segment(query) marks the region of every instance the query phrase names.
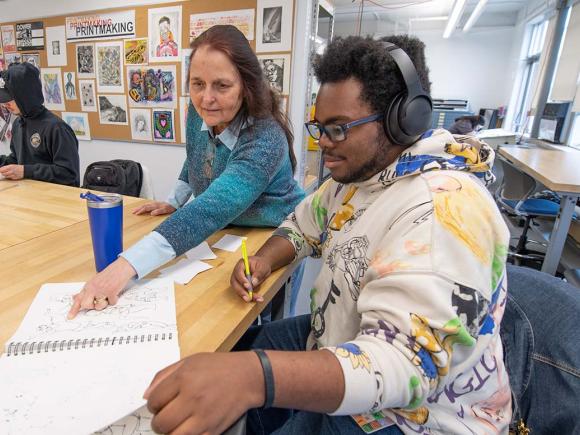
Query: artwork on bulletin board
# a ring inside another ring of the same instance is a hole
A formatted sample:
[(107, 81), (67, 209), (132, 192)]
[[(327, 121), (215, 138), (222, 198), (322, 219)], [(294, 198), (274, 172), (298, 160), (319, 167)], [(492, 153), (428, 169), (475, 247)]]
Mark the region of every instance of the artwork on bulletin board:
[(68, 42), (90, 41), (100, 39), (110, 39), (131, 38), (135, 38), (135, 10), (127, 10), (125, 11), (102, 13), (83, 16), (70, 17), (66, 17), (66, 37)]
[(128, 120), (126, 99), (125, 95), (98, 95), (98, 102), (99, 118), (101, 124), (126, 125), (128, 124)]
[(152, 141), (151, 110), (148, 109), (134, 108), (129, 109), (130, 117), (132, 139), (139, 141)]
[(22, 53), (22, 62), (26, 62), (30, 63), (36, 67), (40, 69), (40, 55), (37, 53)]
[(41, 71), (41, 77), (42, 89), (45, 101), (44, 104), (47, 109), (51, 110), (62, 111), (66, 110), (65, 107), (61, 70), (60, 68), (43, 68)]
[(87, 113), (64, 112), (63, 111), (61, 115), (64, 122), (70, 126), (74, 132), (78, 140), (91, 140), (90, 127)]
[(97, 104), (96, 99), (95, 84), (94, 80), (79, 80), (79, 88), (81, 104), (81, 110), (87, 112), (97, 112)]
[(16, 45), (15, 31), (13, 25), (4, 25), (0, 27), (0, 31), (2, 42), (3, 49), (5, 53), (9, 52), (13, 52), (17, 50)]
[(234, 26), (240, 30), (248, 40), (254, 40), (254, 9), (242, 9), (229, 11), (195, 14), (190, 15), (189, 35), (191, 41), (198, 37), (202, 33), (206, 30), (215, 25), (224, 25), (228, 24)]
[(8, 66), (12, 63), (21, 63), (23, 60), (23, 54), (21, 53), (15, 52), (13, 53), (5, 53), (4, 57), (5, 57), (6, 66)]
[(256, 52), (266, 52), (291, 51), (292, 33), (293, 7), (294, 2), (285, 0), (257, 0), (257, 17)]
[(148, 9), (149, 53), (149, 58), (150, 62), (179, 62), (180, 60), (182, 10), (181, 6), (172, 6), (174, 7), (154, 8)]
[(122, 42), (118, 41), (116, 42), (105, 42), (95, 44), (96, 56), (97, 90), (100, 93), (124, 93), (124, 82), (122, 61), (123, 51)]
[(44, 23), (40, 21), (24, 23), (16, 23), (16, 43), (18, 51), (39, 50), (43, 50), (45, 45), (44, 42)]
[(148, 65), (148, 47), (147, 38), (138, 38), (136, 39), (124, 40), (124, 59), (125, 65)]
[(176, 67), (172, 65), (170, 66), (142, 67), (127, 67), (127, 71), (129, 103), (130, 107), (156, 107), (177, 108)]
[(75, 48), (76, 57), (77, 65), (77, 73), (79, 78), (95, 78), (96, 74), (95, 59), (95, 49), (94, 44), (77, 44)]
[(65, 96), (66, 100), (77, 100), (77, 93), (75, 77), (75, 73), (71, 72), (63, 72), (64, 80), (64, 84)]
[(6, 108), (0, 104), (0, 143), (5, 141), (9, 142), (12, 136), (11, 134), (12, 124), (12, 115), (10, 111)]
[(153, 110), (153, 131), (154, 141), (163, 142), (175, 142), (174, 115), (173, 110)]
[(6, 63), (3, 56), (0, 56), (0, 71), (2, 71), (6, 69), (7, 67)]
[(182, 84), (182, 95), (189, 95), (189, 70), (190, 60), (192, 49), (182, 49), (182, 60), (181, 64), (182, 68), (181, 72)]
[(47, 27), (46, 30), (47, 50), (46, 48), (47, 62), (47, 66), (67, 66), (68, 63), (65, 30), (65, 26), (56, 26), (54, 27)]
[(273, 54), (271, 55), (258, 55), (259, 61), (267, 81), (271, 88), (281, 94), (289, 94), (290, 86), (290, 71), (291, 67), (289, 54)]

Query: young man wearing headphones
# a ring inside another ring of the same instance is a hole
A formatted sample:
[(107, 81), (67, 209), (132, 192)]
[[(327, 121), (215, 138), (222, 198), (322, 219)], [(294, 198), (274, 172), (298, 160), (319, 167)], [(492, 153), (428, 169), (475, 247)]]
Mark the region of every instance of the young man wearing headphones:
[[(247, 352), (194, 355), (160, 372), (147, 393), (149, 409), (154, 412), (153, 427), (162, 433), (220, 433), (248, 408), (263, 408), (249, 413), (250, 433), (359, 434), (377, 429), (377, 434), (420, 433), (506, 433), (511, 415), (511, 394), (498, 332), (506, 297), (505, 264), (509, 233), (484, 183), (491, 180), (490, 169), (494, 155), (490, 147), (473, 139), (461, 144), (446, 130), (431, 130), (431, 104), (423, 44), (417, 39), (397, 35), (384, 41), (355, 37), (334, 40), (315, 62), (315, 72), (321, 85), (317, 100), (315, 120), (307, 124), (308, 132), (318, 141), (332, 178), (304, 200), (249, 262), (255, 290), (271, 271), (309, 255), (322, 258), (322, 268), (311, 292), (311, 314), (250, 329), (236, 347)], [(232, 288), (247, 302), (249, 286), (240, 262), (231, 276)]]

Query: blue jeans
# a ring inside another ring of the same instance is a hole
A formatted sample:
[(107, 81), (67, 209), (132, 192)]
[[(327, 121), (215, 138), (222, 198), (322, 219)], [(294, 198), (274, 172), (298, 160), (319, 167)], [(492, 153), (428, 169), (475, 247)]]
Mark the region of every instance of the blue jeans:
[(533, 434), (580, 434), (580, 334), (578, 323), (580, 308), (580, 290), (552, 276), (532, 269), (508, 265), (508, 299), (500, 330), (501, 337), (504, 348), (504, 357), (512, 390), (514, 409), (514, 421), (522, 418)]
[[(325, 414), (303, 411), (298, 411), (276, 408), (265, 410), (257, 409), (248, 411), (247, 433), (260, 435), (271, 434), (285, 434), (308, 435), (312, 434), (329, 435), (333, 434), (342, 435), (360, 435), (364, 433), (350, 416), (329, 416)], [(273, 322), (260, 326), (252, 326), (234, 347), (234, 351), (254, 349), (264, 349), (294, 351), (304, 351), (310, 330), (310, 314)], [(374, 433), (378, 435), (392, 435), (403, 433), (395, 426), (390, 426)]]

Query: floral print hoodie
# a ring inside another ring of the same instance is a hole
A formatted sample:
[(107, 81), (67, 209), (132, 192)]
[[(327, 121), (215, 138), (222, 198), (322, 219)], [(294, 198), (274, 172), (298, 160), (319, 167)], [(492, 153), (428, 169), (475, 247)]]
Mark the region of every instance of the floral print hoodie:
[(329, 180), (300, 204), (275, 233), (293, 243), (297, 260), (307, 256), (321, 257), (323, 266), (311, 292), (311, 330), (307, 349), (329, 349), (341, 364), (345, 381), (345, 396), (334, 415), (380, 412), (406, 433), (506, 433), (511, 416), (511, 396), (499, 331), (506, 300), (506, 280), (505, 269), (509, 232), (485, 184), (492, 182), (493, 149), (472, 137), (453, 136), (445, 130), (431, 130), (380, 173), (363, 182), (344, 184)]

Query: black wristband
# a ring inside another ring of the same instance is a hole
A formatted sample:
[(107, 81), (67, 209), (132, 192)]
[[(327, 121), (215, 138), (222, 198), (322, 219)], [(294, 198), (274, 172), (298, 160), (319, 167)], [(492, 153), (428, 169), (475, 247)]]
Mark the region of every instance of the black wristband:
[(265, 392), (265, 399), (263, 409), (266, 409), (272, 407), (274, 401), (275, 395), (275, 390), (274, 377), (272, 368), (271, 363), (267, 355), (264, 350), (258, 349), (253, 350), (257, 355), (259, 359), (262, 366), (264, 376)]

